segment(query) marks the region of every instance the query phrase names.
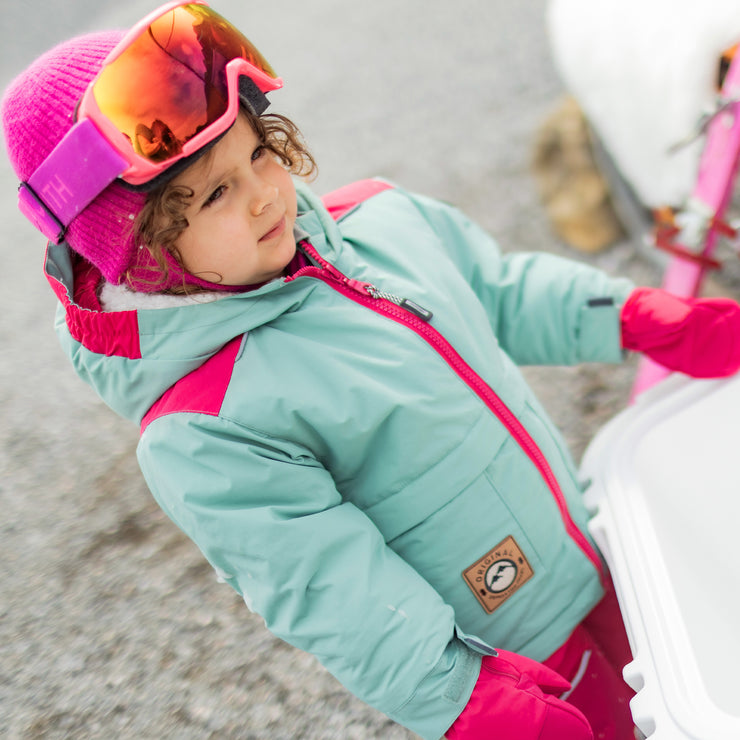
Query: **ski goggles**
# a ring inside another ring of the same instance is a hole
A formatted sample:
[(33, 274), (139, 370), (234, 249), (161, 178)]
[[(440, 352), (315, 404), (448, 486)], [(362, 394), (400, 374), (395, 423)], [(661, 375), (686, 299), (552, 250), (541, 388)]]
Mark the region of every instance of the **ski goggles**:
[(269, 106), (265, 93), (280, 88), (283, 84), (261, 54), (242, 33), (202, 1), (189, 3), (171, 2), (159, 8), (133, 27), (107, 57), (102, 68), (87, 88), (77, 107), (75, 124), (19, 191), (19, 208), (48, 239), (60, 243), (70, 222), (116, 178), (132, 190), (146, 190), (186, 167), (198, 153), (225, 133), (237, 118), (240, 102), (258, 116)]

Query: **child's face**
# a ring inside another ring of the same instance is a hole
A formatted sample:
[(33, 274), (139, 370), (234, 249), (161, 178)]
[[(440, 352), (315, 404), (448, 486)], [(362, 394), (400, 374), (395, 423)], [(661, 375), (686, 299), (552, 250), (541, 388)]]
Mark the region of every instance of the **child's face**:
[(188, 226), (178, 238), (175, 245), (188, 272), (204, 279), (228, 285), (247, 285), (261, 283), (280, 276), (295, 254), (296, 246), (293, 230), (297, 210), (295, 190), (290, 173), (262, 145), (246, 119), (240, 115), (234, 125), (212, 149), (210, 153), (172, 180), (172, 184), (185, 186), (195, 192), (185, 212)]

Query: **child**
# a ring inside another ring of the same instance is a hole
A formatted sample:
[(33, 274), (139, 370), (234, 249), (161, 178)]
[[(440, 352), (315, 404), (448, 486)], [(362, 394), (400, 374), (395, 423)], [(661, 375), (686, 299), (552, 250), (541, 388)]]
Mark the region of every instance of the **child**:
[(100, 33), (77, 38), (48, 52), (12, 83), (3, 98), (2, 117), (10, 161), (22, 182), (19, 206), (49, 239), (45, 272), (59, 299), (58, 334), (76, 370), (115, 411), (141, 425), (139, 463), (156, 500), (275, 635), (315, 655), (349, 690), (426, 739), (632, 738), (627, 689), (618, 672), (630, 657), (608, 574), (586, 528), (588, 518), (566, 446), (525, 383), (516, 364), (621, 360), (623, 349), (640, 349), (675, 369), (698, 375), (728, 375), (740, 367), (740, 307), (730, 301), (682, 301), (547, 254), (502, 255), (489, 237), (454, 208), (376, 180), (353, 184), (320, 200), (291, 175), (311, 174), (314, 163), (290, 120), (266, 113), (266, 93), (282, 85), (259, 54), (230, 24), (202, 4), (169, 3), (126, 34)]

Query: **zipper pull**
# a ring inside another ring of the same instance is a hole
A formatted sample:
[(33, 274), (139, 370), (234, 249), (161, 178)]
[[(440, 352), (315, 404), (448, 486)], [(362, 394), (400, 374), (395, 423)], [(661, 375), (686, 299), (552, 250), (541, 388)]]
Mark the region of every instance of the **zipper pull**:
[(377, 289), (374, 285), (368, 283), (363, 285), (367, 293), (372, 297), (377, 299), (379, 298), (387, 300), (410, 312), (423, 321), (428, 323), (433, 317), (433, 313), (419, 304), (407, 298), (400, 298), (392, 294), (386, 293)]
[(379, 290), (372, 284), (347, 277), (331, 263), (323, 259), (308, 241), (301, 241), (300, 245), (307, 257), (335, 279), (357, 292), (368, 295), (376, 299), (381, 298), (389, 301), (408, 311), (424, 322), (429, 322), (433, 317), (433, 313), (412, 300), (396, 296)]
[(403, 308), (409, 311), (425, 322), (430, 322), (433, 317), (433, 313), (412, 300), (404, 298), (398, 305)]

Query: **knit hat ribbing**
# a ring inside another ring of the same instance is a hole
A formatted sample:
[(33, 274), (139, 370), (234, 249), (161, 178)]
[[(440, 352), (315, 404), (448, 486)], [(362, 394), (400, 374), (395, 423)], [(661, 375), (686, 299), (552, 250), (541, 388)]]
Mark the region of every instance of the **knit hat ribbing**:
[[(22, 182), (29, 178), (73, 125), (75, 107), (90, 82), (99, 71), (105, 58), (123, 36), (123, 31), (107, 31), (78, 37), (58, 45), (40, 57), (8, 86), (0, 106), (5, 140), (11, 165)], [(92, 201), (68, 226), (65, 239), (72, 249), (97, 267), (109, 282), (119, 284), (126, 270), (133, 265), (138, 251), (133, 235), (134, 222), (146, 199), (145, 194), (131, 192), (114, 182)]]

